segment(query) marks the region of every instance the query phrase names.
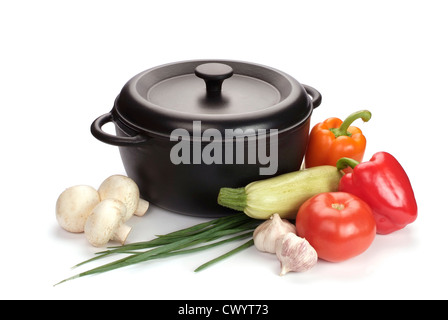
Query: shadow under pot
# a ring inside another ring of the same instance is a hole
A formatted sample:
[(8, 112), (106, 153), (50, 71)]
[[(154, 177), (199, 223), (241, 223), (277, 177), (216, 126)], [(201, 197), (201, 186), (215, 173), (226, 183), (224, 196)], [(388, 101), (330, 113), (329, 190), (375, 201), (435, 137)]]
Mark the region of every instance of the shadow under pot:
[[(251, 182), (284, 173), (299, 170), (305, 153), (313, 109), (320, 105), (322, 95), (313, 88), (302, 84), (284, 72), (265, 66), (246, 62), (223, 60), (195, 60), (167, 64), (144, 71), (127, 82), (116, 99), (111, 111), (99, 117), (92, 123), (91, 132), (98, 140), (118, 147), (127, 175), (135, 181), (140, 189), (141, 197), (158, 206), (167, 210), (187, 215), (206, 217), (217, 217), (236, 212), (217, 205), (217, 197), (221, 187), (242, 187)], [(108, 122), (115, 123), (116, 135), (105, 132), (101, 127)]]

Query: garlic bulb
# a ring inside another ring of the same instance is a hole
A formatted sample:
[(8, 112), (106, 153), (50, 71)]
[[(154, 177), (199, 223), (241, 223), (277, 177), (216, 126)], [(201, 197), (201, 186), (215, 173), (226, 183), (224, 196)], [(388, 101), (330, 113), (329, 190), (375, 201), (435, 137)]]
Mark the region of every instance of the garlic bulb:
[(311, 246), (307, 240), (298, 236), (294, 233), (289, 233), (276, 240), (276, 254), (281, 264), (281, 270), (280, 274), (281, 276), (291, 271), (300, 272), (309, 270), (317, 263), (318, 257), (316, 250)]
[(284, 235), (289, 232), (296, 233), (296, 227), (286, 219), (281, 219), (279, 214), (275, 213), (267, 220), (261, 224), (255, 229), (253, 234), (254, 244), (257, 249), (263, 252), (276, 253), (276, 240), (280, 237)]

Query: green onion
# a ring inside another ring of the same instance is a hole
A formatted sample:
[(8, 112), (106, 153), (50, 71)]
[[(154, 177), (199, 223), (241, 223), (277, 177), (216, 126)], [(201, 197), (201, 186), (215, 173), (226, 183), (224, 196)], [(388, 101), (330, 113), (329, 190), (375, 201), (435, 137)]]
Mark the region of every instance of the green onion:
[[(245, 238), (252, 237), (254, 229), (263, 221), (251, 218), (242, 213), (222, 217), (163, 235), (158, 235), (150, 241), (138, 242), (120, 246), (111, 247), (104, 251), (98, 252), (96, 256), (80, 263), (73, 267), (77, 267), (113, 254), (127, 254), (128, 256), (86, 271), (69, 278), (63, 280), (56, 284), (60, 284), (69, 280), (93, 274), (105, 272), (146, 261), (178, 255), (191, 253), (200, 251), (215, 247), (233, 241), (240, 240)], [(198, 267), (195, 272), (199, 271), (240, 251), (253, 245), (253, 239), (236, 248)], [(208, 243), (200, 246), (198, 245)]]
[(240, 246), (214, 259), (209, 261), (209, 262), (203, 264), (194, 270), (196, 272), (200, 271), (209, 266), (212, 264), (213, 264), (238, 252), (253, 245), (254, 244), (254, 240), (252, 239)]

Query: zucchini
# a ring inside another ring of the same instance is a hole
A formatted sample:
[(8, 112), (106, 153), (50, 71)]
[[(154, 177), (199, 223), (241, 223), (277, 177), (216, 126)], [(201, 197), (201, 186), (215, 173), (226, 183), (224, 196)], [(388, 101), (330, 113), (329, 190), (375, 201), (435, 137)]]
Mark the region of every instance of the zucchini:
[(218, 204), (238, 211), (242, 211), (247, 215), (256, 219), (268, 219), (273, 213), (278, 213), (281, 218), (290, 219), (295, 219), (299, 208), (306, 200), (317, 194), (325, 192), (334, 192), (338, 190), (339, 181), (343, 174), (336, 167), (324, 165), (292, 172), (266, 179), (253, 182), (244, 187), (238, 188), (229, 188), (225, 187), (221, 188), (218, 197)]

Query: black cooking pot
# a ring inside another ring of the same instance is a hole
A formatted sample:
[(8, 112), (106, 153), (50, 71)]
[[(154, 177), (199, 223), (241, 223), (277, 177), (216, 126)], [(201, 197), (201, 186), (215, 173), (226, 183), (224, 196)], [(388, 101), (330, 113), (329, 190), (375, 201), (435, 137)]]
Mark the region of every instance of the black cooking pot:
[[(241, 187), (253, 181), (300, 169), (306, 148), (312, 111), (321, 103), (321, 94), (311, 87), (302, 85), (290, 76), (276, 69), (248, 62), (215, 60), (198, 60), (180, 62), (159, 66), (143, 72), (130, 79), (119, 94), (111, 111), (99, 117), (92, 123), (91, 132), (99, 141), (118, 146), (126, 172), (139, 185), (141, 197), (156, 205), (171, 211), (194, 216), (213, 217), (229, 214), (232, 210), (217, 205), (217, 196), (221, 187)], [(102, 130), (102, 126), (109, 122), (115, 123), (116, 135), (110, 134)]]

